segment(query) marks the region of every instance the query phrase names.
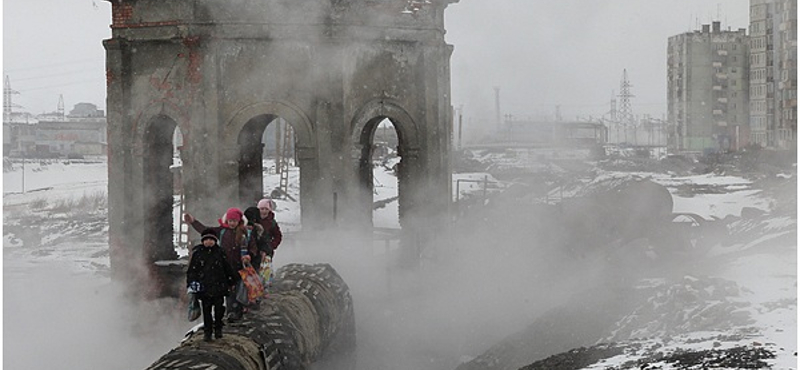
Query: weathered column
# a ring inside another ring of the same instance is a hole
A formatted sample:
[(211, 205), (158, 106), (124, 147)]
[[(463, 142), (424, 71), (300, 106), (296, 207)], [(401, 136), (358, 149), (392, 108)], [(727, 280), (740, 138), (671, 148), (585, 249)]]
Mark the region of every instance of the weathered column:
[(292, 263), (277, 270), (272, 293), (261, 304), (259, 309), (248, 312), (242, 321), (227, 324), (223, 329), (223, 338), (208, 342), (203, 341), (202, 324), (189, 333), (180, 346), (170, 351), (150, 366), (147, 370), (190, 369), (230, 369), (253, 370), (286, 369), (301, 370), (320, 360), (337, 362), (340, 368), (354, 368), (355, 328), (353, 305), (348, 286), (329, 264), (304, 265)]
[(129, 210), (133, 205), (129, 200), (133, 185), (127, 177), (130, 172), (126, 170), (130, 164), (130, 147), (125, 140), (130, 124), (126, 119), (125, 113), (129, 108), (129, 97), (125, 94), (127, 82), (129, 75), (129, 66), (125, 40), (117, 39), (110, 39), (103, 42), (106, 52), (107, 100), (108, 172), (108, 193), (109, 243), (111, 270), (115, 278), (122, 279), (128, 279), (138, 267), (131, 264), (131, 256), (139, 252), (138, 246), (134, 248), (135, 242), (128, 237), (126, 230)]
[(321, 211), (326, 208), (320, 204), (324, 203), (319, 194), (327, 193), (321, 190), (329, 187), (329, 181), (325, 181), (321, 174), (315, 148), (311, 147), (298, 147), (295, 149), (299, 169), (300, 167), (300, 192), (303, 196), (299, 199), (301, 211), (301, 221), (304, 228), (317, 229), (325, 225), (324, 220), (329, 217), (326, 213)]
[(419, 149), (407, 149), (399, 153), (402, 159), (398, 166), (398, 179), (399, 213), (401, 228), (401, 248), (407, 252), (401, 253), (401, 264), (411, 267), (418, 264), (424, 244), (424, 228), (429, 218), (424, 215), (425, 207), (425, 192), (424, 185), (426, 181), (424, 176), (420, 176), (422, 167)]

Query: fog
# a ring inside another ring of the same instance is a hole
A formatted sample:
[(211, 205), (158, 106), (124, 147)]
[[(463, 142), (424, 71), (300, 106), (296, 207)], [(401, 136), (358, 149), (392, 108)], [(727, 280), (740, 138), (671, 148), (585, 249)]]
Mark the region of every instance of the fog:
[[(636, 256), (621, 259), (591, 245), (579, 246), (579, 253), (561, 248), (569, 230), (554, 230), (550, 214), (513, 207), (513, 201), (467, 215), (451, 233), (441, 233), (414, 267), (398, 263), (408, 251), (358, 241), (358, 236), (339, 232), (314, 240), (286, 240), (276, 253), (275, 267), (294, 262), (330, 263), (348, 283), (354, 300), (358, 343), (358, 369), (452, 369), (568, 301), (571, 306), (588, 305), (579, 299), (588, 289), (594, 292), (590, 299), (654, 272)], [(623, 0), (593, 2), (573, 0), (546, 3), (527, 0), (464, 0), (446, 9), (447, 42), (455, 46), (452, 61), (452, 104), (464, 107), (468, 131), (483, 131), (494, 116), (494, 87), (500, 87), (502, 113), (520, 115), (552, 115), (558, 105), (565, 116), (602, 116), (625, 68), (635, 87), (634, 113), (661, 116), (666, 108), (666, 41), (669, 36), (698, 28), (698, 24), (723, 18), (723, 27), (747, 27), (748, 0), (726, 1), (724, 7), (711, 0), (659, 1)], [(40, 262), (4, 260), (4, 365), (12, 369), (73, 368), (131, 369), (145, 367), (179, 343), (183, 333), (195, 324), (185, 321), (183, 304), (175, 300), (133, 301), (124, 289), (104, 276), (75, 273), (55, 261)], [(34, 113), (55, 110), (58, 94), (64, 94), (67, 107), (84, 100), (105, 106), (102, 39), (109, 37), (110, 7), (107, 2), (84, 1), (66, 6), (67, 2), (39, 0), (4, 4), (4, 73), (11, 75), (12, 86), (22, 94), (15, 101)], [(681, 270), (657, 271), (669, 274), (688, 271), (689, 266), (678, 266)], [(41, 82), (49, 72), (57, 76)]]
[[(485, 229), (448, 238), (435, 244), (418, 267), (403, 267), (399, 262), (409, 251), (395, 250), (387, 254), (379, 241), (375, 246), (358, 245), (354, 236), (338, 234), (326, 243), (301, 243), (295, 247), (281, 247), (276, 253), (276, 263), (295, 261), (331, 263), (349, 285), (354, 302), (357, 330), (358, 369), (453, 369), (470, 355), (478, 355), (501, 339), (529, 325), (543, 312), (565, 302), (590, 286), (607, 284), (599, 280), (604, 273), (601, 261), (591, 258), (577, 262), (535, 239), (525, 239), (532, 236), (526, 229), (500, 235), (494, 227), (487, 225)], [(529, 219), (532, 225), (538, 220)]]
[[(468, 213), (452, 234), (445, 234), (425, 251), (418, 264), (407, 264), (411, 252), (381, 243), (362, 242), (358, 235), (337, 232), (312, 240), (289, 236), (276, 252), (275, 267), (295, 263), (330, 263), (349, 285), (354, 303), (356, 323), (358, 369), (453, 369), (460, 363), (481, 353), (500, 340), (531, 324), (540, 315), (569, 301), (571, 305), (588, 289), (602, 286), (612, 291), (620, 280), (618, 273), (609, 270), (603, 253), (585, 253), (578, 258), (559, 246), (560, 234), (546, 231), (551, 225), (546, 214), (527, 213), (521, 207), (487, 207), (484, 211)], [(82, 257), (71, 257), (69, 251), (84, 248), (80, 238), (97, 238), (97, 231), (71, 234), (68, 230), (88, 221), (79, 215), (71, 218), (53, 218), (49, 227), (35, 228), (45, 240), (63, 240), (39, 244), (32, 242), (21, 247), (31, 251), (20, 255), (13, 245), (4, 246), (4, 350), (6, 367), (17, 369), (38, 369), (51, 367), (125, 369), (146, 367), (178, 344), (184, 333), (199, 322), (190, 323), (184, 318), (185, 304), (173, 299), (150, 301), (138, 300), (133, 292), (147, 287), (127, 287), (125, 282), (111, 282), (102, 267), (97, 274), (75, 271), (75, 264), (84, 264)], [(23, 218), (24, 223), (41, 224), (44, 220), (35, 215)], [(5, 230), (19, 237), (24, 234), (18, 224)]]
[[(635, 242), (623, 248), (590, 243), (564, 244), (575, 230), (558, 226), (559, 217), (549, 208), (525, 206), (510, 190), (504, 195), (492, 195), (485, 207), (469, 208), (450, 233), (444, 233), (425, 251), (418, 264), (406, 264), (412, 252), (378, 242), (362, 242), (359, 235), (337, 232), (312, 240), (299, 235), (289, 235), (276, 253), (276, 267), (291, 263), (330, 263), (349, 285), (355, 306), (358, 369), (452, 369), (532, 324), (544, 315), (556, 313), (559, 319), (540, 333), (538, 350), (546, 354), (592, 343), (591, 339), (620, 306), (609, 305), (629, 297), (630, 286), (644, 276), (649, 278), (690, 275), (715, 275), (721, 266), (709, 260), (647, 258)], [(71, 216), (26, 211), (14, 206), (4, 208), (4, 364), (11, 369), (37, 369), (53, 367), (126, 369), (144, 368), (174, 347), (194, 324), (185, 321), (185, 305), (175, 300), (137, 301), (130, 291), (108, 279), (106, 267), (84, 268), (93, 265), (92, 258), (107, 258), (107, 248), (101, 245), (105, 222), (101, 214), (92, 218), (76, 213)], [(778, 204), (792, 201), (795, 189), (786, 188), (776, 194)], [(742, 206), (749, 204), (743, 197), (717, 201)], [(44, 202), (57, 203), (60, 190), (37, 192), (54, 196)], [(19, 179), (4, 173), (4, 185)], [(588, 228), (586, 240), (601, 230)], [(30, 189), (39, 189), (44, 185), (29, 181)], [(44, 196), (29, 192), (30, 199)], [(287, 216), (277, 213), (279, 223)], [(25, 245), (18, 245), (15, 238), (21, 238)], [(595, 186), (604, 182), (597, 177)]]
[(107, 277), (75, 271), (70, 261), (39, 260), (35, 257), (23, 262), (4, 255), (3, 290), (3, 364), (6, 369), (42, 369), (53, 368), (76, 369), (144, 369), (168, 349), (176, 345), (185, 331), (188, 323), (183, 315), (184, 309), (174, 300), (137, 301), (125, 296), (122, 282), (112, 283)]

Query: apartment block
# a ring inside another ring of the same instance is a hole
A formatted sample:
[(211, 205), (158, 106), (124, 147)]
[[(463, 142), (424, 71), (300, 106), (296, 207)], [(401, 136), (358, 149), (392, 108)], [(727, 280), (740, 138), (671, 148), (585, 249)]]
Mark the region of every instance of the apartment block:
[(716, 21), (709, 25), (702, 25), (702, 29), (673, 36), (668, 41), (667, 77), (668, 81), (668, 120), (674, 124), (674, 130), (671, 134), (671, 145), (679, 151), (700, 151), (735, 150), (748, 144), (748, 85), (749, 79), (748, 62), (748, 38), (744, 27), (734, 31), (721, 29), (721, 23)]
[(797, 0), (750, 0), (750, 7), (750, 123), (753, 142), (767, 148), (786, 149), (796, 148), (797, 104)]

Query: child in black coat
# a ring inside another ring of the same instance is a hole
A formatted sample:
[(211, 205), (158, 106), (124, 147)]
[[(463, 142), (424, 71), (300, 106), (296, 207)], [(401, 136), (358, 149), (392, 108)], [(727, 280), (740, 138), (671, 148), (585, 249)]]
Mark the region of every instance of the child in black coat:
[[(202, 232), (201, 240), (202, 244), (198, 245), (193, 248), (187, 273), (187, 288), (197, 294), (202, 306), (204, 325), (204, 341), (212, 341), (212, 327), (215, 338), (222, 338), (223, 319), (225, 311), (223, 304), (224, 298), (229, 292), (231, 287), (235, 285), (240, 278), (239, 274), (231, 267), (226, 258), (226, 254), (218, 244), (218, 239), (216, 233), (213, 229), (207, 229)], [(212, 306), (214, 311), (212, 321)]]

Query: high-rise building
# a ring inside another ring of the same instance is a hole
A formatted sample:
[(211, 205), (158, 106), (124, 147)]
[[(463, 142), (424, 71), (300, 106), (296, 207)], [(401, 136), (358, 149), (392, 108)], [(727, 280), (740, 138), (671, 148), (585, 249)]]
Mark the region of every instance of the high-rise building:
[(721, 22), (715, 21), (710, 25), (703, 25), (702, 29), (673, 36), (668, 39), (667, 75), (668, 79), (668, 120), (674, 124), (674, 130), (671, 134), (670, 143), (676, 150), (684, 151), (735, 150), (747, 144), (748, 98), (748, 39), (744, 27), (734, 31), (721, 29)]
[(750, 123), (753, 142), (765, 147), (781, 149), (796, 148), (797, 104), (797, 60), (797, 0), (750, 0)]
[(784, 0), (779, 2), (777, 9), (778, 18), (777, 31), (775, 41), (775, 46), (777, 62), (776, 97), (776, 115), (777, 119), (776, 130), (776, 147), (783, 149), (797, 148), (797, 13), (797, 0)]

